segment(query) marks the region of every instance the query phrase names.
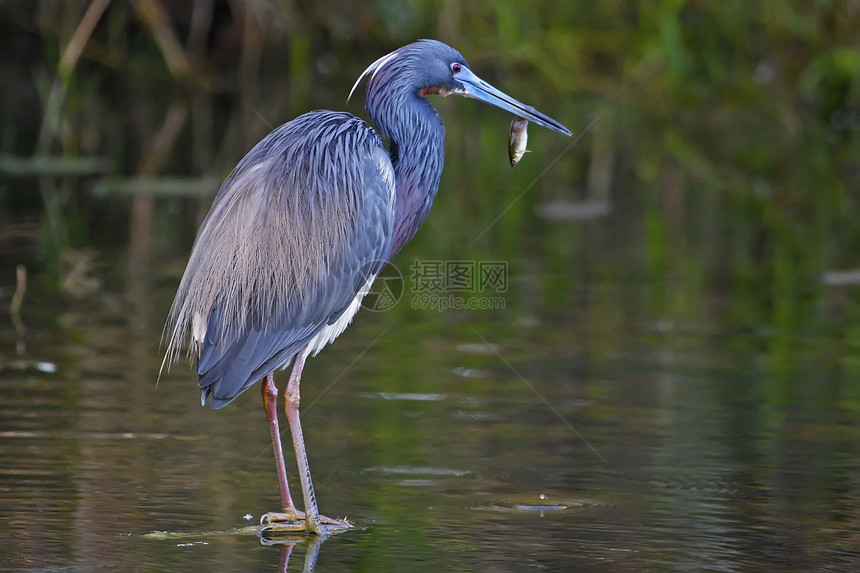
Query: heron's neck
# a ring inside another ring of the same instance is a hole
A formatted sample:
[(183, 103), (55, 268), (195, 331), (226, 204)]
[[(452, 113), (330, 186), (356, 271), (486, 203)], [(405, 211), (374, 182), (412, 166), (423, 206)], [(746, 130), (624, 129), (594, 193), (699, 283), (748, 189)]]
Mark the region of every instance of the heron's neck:
[(396, 191), (394, 228), (389, 259), (393, 257), (416, 233), (428, 214), (439, 186), (444, 162), (445, 129), (440, 117), (426, 98), (413, 92), (400, 99), (399, 109), (388, 110), (374, 119), (381, 132), (390, 142), (390, 155), (395, 174)]

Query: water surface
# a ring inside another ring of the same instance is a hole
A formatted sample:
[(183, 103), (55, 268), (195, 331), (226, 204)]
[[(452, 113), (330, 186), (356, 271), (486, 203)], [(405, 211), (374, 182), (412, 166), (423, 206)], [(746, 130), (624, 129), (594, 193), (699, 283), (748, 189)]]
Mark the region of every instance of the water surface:
[[(633, 269), (610, 262), (627, 258), (622, 241), (585, 260), (574, 275), (558, 276), (542, 269), (514, 276), (502, 311), (436, 311), (411, 309), (409, 284), (402, 300), (388, 312), (363, 311), (345, 335), (307, 366), (303, 387), (303, 418), (320, 505), (327, 515), (349, 517), (357, 528), (319, 545), (318, 570), (690, 570), (847, 570), (856, 558), (858, 475), (856, 403), (841, 393), (843, 375), (827, 360), (800, 359), (790, 369), (773, 368), (769, 349), (778, 335), (761, 327), (739, 330), (719, 313), (685, 322), (653, 314), (650, 300), (659, 284)], [(255, 524), (261, 514), (276, 508), (278, 493), (261, 403), (256, 387), (221, 412), (202, 408), (190, 368), (177, 365), (157, 383), (160, 327), (176, 282), (171, 278), (136, 279), (115, 252), (91, 251), (98, 290), (81, 299), (55, 297), (33, 283), (23, 310), (27, 330), (15, 354), (16, 333), (6, 321), (2, 329), (0, 471), (3, 565), (9, 569), (276, 569), (283, 554), (251, 534), (222, 535), (231, 529)], [(556, 303), (548, 294), (532, 296), (550, 281), (565, 286)], [(586, 231), (596, 245), (616, 216)], [(299, 570), (307, 547), (301, 542), (293, 549), (291, 568)], [(798, 353), (829, 342), (806, 339), (792, 341)], [(177, 537), (151, 538), (150, 532), (167, 532)], [(397, 259), (399, 267), (421, 248)]]

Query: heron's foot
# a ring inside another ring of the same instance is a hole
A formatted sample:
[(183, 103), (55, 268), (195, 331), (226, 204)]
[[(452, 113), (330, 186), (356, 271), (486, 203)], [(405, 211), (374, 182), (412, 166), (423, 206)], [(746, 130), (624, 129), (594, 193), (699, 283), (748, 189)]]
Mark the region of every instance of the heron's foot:
[(324, 530), (319, 532), (310, 527), (306, 520), (305, 513), (298, 510), (283, 512), (270, 512), (263, 515), (260, 521), (261, 531), (266, 532), (309, 532), (321, 534), (324, 533), (329, 534), (342, 531), (354, 527), (351, 523), (345, 519), (334, 519), (320, 515), (320, 523)]
[(270, 512), (261, 516), (260, 525), (262, 531), (305, 531), (305, 517), (304, 513), (297, 510), (283, 512)]

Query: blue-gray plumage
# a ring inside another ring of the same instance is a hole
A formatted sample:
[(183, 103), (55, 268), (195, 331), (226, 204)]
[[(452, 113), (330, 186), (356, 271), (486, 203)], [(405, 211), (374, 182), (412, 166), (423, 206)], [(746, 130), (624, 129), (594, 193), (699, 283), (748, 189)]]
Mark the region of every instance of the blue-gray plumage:
[[(165, 363), (173, 361), (190, 329), (203, 403), (220, 409), (260, 379), (264, 379), (263, 395), (278, 468), (282, 512), (264, 515), (265, 527), (300, 528), (319, 533), (324, 523), (337, 528), (347, 523), (318, 516), (298, 415), (300, 377), (305, 359), (321, 350), (347, 327), (379, 271), (415, 234), (429, 212), (440, 181), (444, 159), (444, 125), (425, 96), (457, 94), (480, 99), (557, 132), (571, 135), (561, 124), (506, 95), (474, 76), (459, 53), (441, 42), (425, 40), (402, 47), (371, 64), (355, 84), (368, 75), (366, 109), (389, 146), (366, 122), (346, 112), (316, 111), (301, 116), (274, 130), (244, 157), (223, 184), (206, 219), (202, 223), (165, 329), (169, 340)], [(293, 367), (284, 400), (297, 457), (307, 516), (295, 508), (289, 493), (281, 450), (275, 401), (278, 393), (271, 373), (292, 363)]]
[[(391, 167), (379, 136), (363, 121), (346, 113), (322, 111), (305, 114), (273, 131), (242, 160), (223, 185), (201, 227), (188, 267), (205, 271), (186, 275), (175, 298), (183, 317), (199, 324), (193, 329), (198, 352), (198, 374), (203, 396), (215, 409), (224, 406), (265, 375), (285, 364), (325, 327), (337, 321), (370, 277), (378, 273), (385, 259), (391, 234), (393, 194)], [(215, 250), (211, 245), (231, 245)]]

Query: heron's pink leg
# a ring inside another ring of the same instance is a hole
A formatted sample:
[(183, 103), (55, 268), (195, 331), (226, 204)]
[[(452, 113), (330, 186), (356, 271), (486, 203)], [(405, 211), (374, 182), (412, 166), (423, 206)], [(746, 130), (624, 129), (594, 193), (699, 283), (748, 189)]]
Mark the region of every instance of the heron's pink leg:
[(281, 510), (286, 516), (293, 515), (293, 519), (302, 518), (293, 502), (290, 494), (280, 435), (277, 411), (277, 404), (278, 390), (274, 381), (274, 377), (271, 372), (264, 379), (262, 386), (262, 395), (274, 451), (279, 483), (281, 503)]

